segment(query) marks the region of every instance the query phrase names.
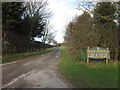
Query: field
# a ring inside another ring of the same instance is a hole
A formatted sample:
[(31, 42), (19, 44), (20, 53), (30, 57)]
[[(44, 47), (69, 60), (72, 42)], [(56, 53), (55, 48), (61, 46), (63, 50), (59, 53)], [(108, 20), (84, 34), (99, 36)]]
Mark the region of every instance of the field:
[(50, 48), (43, 50), (39, 51), (25, 52), (21, 53), (11, 54), (3, 56), (2, 57), (2, 63), (5, 63), (14, 61), (22, 59), (28, 57), (36, 55), (39, 55), (53, 50), (55, 48)]
[(67, 79), (71, 81), (70, 82), (74, 85), (79, 88), (118, 88), (118, 62), (113, 62), (108, 64), (108, 65), (101, 63), (93, 63), (87, 64), (84, 62), (80, 62), (74, 63), (72, 59), (68, 54), (67, 50), (63, 47), (61, 49), (62, 56), (62, 60), (60, 62), (60, 69)]

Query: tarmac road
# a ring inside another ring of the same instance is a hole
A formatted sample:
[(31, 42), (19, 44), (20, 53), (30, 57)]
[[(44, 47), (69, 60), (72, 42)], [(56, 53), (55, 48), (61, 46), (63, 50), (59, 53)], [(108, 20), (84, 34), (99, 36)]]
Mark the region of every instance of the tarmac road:
[(65, 78), (60, 72), (58, 68), (59, 63), (60, 59), (60, 50), (61, 49), (57, 48), (56, 49), (50, 52), (43, 54), (44, 55), (35, 56), (13, 63), (2, 65), (2, 84), (3, 88), (71, 88), (73, 87), (71, 83), (67, 80)]

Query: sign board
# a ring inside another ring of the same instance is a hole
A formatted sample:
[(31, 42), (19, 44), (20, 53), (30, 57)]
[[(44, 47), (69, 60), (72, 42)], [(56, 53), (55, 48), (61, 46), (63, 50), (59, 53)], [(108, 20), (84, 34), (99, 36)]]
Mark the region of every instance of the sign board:
[(105, 58), (106, 59), (110, 59), (110, 53), (108, 49), (99, 47), (95, 47), (93, 48), (87, 49), (87, 58), (101, 59)]

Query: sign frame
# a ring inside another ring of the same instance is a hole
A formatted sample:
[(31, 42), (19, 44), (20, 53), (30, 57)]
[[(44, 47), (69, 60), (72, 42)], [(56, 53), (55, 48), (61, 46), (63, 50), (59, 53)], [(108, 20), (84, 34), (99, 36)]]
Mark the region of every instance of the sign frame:
[(87, 51), (87, 63), (89, 63), (89, 58), (98, 59), (106, 59), (106, 64), (108, 64), (108, 59), (110, 59), (110, 52), (108, 48), (97, 47), (89, 48), (88, 46)]

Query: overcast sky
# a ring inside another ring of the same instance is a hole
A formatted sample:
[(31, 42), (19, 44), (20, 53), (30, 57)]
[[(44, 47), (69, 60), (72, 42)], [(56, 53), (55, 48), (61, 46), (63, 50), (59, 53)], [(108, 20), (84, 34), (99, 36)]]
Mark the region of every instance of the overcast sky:
[(76, 0), (48, 0), (49, 6), (48, 6), (52, 12), (52, 16), (50, 20), (50, 22), (52, 26), (53, 27), (52, 32), (55, 32), (55, 39), (58, 43), (62, 43), (64, 40), (64, 34), (66, 27), (66, 26), (68, 23), (70, 21), (77, 15), (83, 14), (81, 13), (83, 12), (76, 9), (76, 4), (77, 6)]

